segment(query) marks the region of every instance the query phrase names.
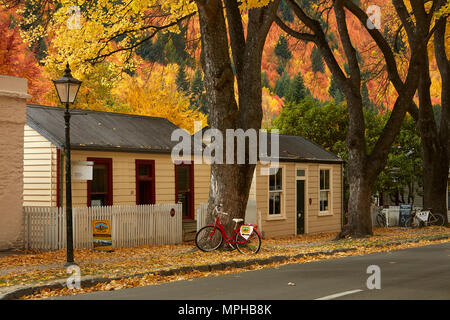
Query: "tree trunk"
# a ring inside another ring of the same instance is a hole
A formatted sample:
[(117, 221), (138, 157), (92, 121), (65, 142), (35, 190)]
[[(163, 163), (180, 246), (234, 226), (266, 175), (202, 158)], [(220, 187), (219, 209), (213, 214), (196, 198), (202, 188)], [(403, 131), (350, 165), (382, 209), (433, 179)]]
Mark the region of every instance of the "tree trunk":
[(345, 90), (349, 113), (349, 129), (347, 137), (348, 161), (347, 177), (350, 189), (347, 215), (348, 221), (337, 238), (354, 237), (364, 237), (372, 234), (372, 224), (370, 212), (370, 200), (374, 179), (369, 174), (364, 131), (365, 125), (362, 110), (362, 99), (360, 94), (352, 94), (351, 90)]
[(354, 237), (358, 238), (365, 237), (372, 234), (372, 223), (370, 211), (370, 199), (372, 191), (372, 182), (361, 176), (360, 172), (349, 173), (348, 174), (349, 180), (353, 180), (350, 184), (350, 194), (348, 206), (347, 224), (343, 226), (342, 230), (338, 237), (339, 238)]
[[(423, 203), (423, 207), (432, 209), (434, 213), (439, 213), (443, 214), (447, 223), (447, 187), (449, 163), (448, 136), (448, 106), (446, 106), (445, 97), (443, 97), (443, 103), (439, 128), (434, 115), (430, 90), (431, 81), (429, 71), (428, 55), (420, 70), (420, 79), (418, 91), (419, 97), (418, 127), (421, 140), (423, 167), (423, 186), (424, 192)], [(441, 75), (444, 80), (442, 90), (445, 91), (449, 89), (444, 87), (446, 83), (442, 67), (441, 70)], [(436, 35), (439, 36), (439, 27)]]
[[(222, 1), (216, 0), (207, 1), (197, 0), (201, 35), (202, 53), (202, 62), (207, 100), (209, 107), (208, 123), (211, 128), (217, 129), (223, 134), (223, 159), (226, 159), (226, 143), (225, 134), (227, 129), (260, 129), (262, 118), (261, 63), (262, 53), (266, 37), (275, 15), (280, 0), (274, 1), (266, 7), (249, 9), (246, 38), (238, 2), (234, 0), (224, 0), (228, 22), (226, 25)], [(245, 164), (212, 164), (210, 186), (207, 223), (213, 223), (215, 218), (210, 215), (216, 205), (223, 204), (223, 211), (230, 215), (220, 217), (227, 232), (231, 237), (235, 224), (231, 219), (236, 218), (245, 219), (245, 213), (252, 180), (256, 164), (249, 164), (247, 160)], [(234, 85), (235, 81), (230, 54), (230, 44), (232, 53), (238, 87), (238, 104), (235, 97)], [(246, 159), (248, 160), (249, 147), (246, 143)]]
[(447, 187), (449, 162), (447, 148), (441, 148), (441, 150), (436, 150), (431, 147), (435, 144), (422, 143), (423, 175), (423, 209), (432, 209), (434, 213), (442, 213), (448, 223), (447, 214)]

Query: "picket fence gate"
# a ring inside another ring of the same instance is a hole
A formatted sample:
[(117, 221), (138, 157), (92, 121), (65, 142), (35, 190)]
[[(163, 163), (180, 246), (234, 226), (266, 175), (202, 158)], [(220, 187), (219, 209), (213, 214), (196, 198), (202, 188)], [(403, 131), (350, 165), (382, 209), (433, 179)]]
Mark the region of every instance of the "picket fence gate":
[[(157, 204), (153, 205), (113, 206), (73, 208), (73, 228), (74, 248), (93, 248), (92, 220), (110, 220), (113, 248), (130, 247), (148, 244), (177, 244), (182, 242), (182, 204)], [(44, 250), (57, 250), (66, 247), (66, 221), (64, 208), (50, 207), (24, 207), (24, 242), (26, 248)], [(171, 209), (175, 209), (175, 216), (170, 216)]]

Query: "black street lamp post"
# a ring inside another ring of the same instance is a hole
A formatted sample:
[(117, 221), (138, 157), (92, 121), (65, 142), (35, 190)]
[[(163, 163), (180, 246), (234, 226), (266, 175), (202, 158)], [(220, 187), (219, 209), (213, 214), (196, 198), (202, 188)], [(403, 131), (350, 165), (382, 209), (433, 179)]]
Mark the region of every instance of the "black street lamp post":
[(68, 62), (63, 77), (53, 81), (61, 103), (66, 105), (64, 116), (65, 122), (65, 173), (66, 195), (66, 250), (67, 260), (65, 265), (67, 266), (75, 264), (74, 262), (73, 245), (73, 234), (72, 211), (71, 168), (71, 160), (70, 156), (71, 152), (70, 139), (70, 121), (71, 115), (69, 111), (69, 104), (74, 102), (82, 82), (72, 77)]

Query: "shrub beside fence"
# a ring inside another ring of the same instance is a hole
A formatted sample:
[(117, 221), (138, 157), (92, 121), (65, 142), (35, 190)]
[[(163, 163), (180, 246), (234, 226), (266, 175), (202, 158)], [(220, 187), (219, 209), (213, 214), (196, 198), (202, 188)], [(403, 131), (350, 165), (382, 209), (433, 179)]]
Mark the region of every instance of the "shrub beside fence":
[[(182, 242), (182, 204), (158, 204), (154, 205), (116, 206), (73, 208), (73, 224), (74, 248), (93, 248), (92, 220), (110, 220), (111, 225), (112, 243), (113, 248), (130, 247), (148, 244), (176, 244)], [(24, 207), (24, 242), (26, 248), (46, 250), (56, 250), (66, 247), (66, 224), (64, 208), (48, 207)], [(175, 208), (175, 215), (171, 217), (170, 210)]]

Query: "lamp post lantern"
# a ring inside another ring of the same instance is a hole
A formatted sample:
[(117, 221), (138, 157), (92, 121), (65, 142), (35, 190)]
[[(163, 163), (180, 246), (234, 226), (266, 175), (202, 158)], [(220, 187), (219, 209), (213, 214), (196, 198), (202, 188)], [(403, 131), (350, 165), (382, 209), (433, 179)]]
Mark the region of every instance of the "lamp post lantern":
[(66, 266), (74, 265), (73, 242), (72, 204), (71, 175), (71, 161), (70, 156), (71, 152), (70, 139), (70, 121), (71, 115), (69, 111), (69, 104), (74, 102), (82, 82), (72, 77), (68, 62), (63, 77), (53, 81), (60, 100), (62, 104), (65, 104), (65, 111), (64, 115), (65, 123), (65, 174), (66, 196), (66, 242), (67, 240), (66, 249)]

